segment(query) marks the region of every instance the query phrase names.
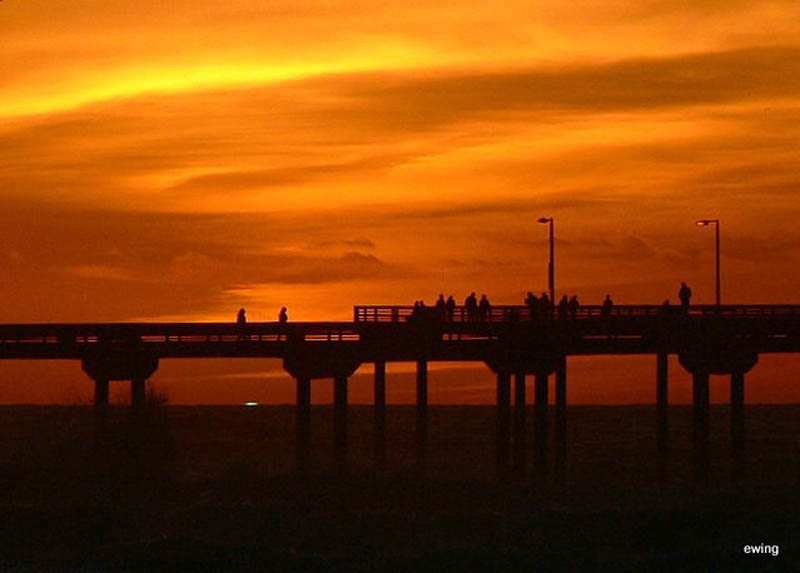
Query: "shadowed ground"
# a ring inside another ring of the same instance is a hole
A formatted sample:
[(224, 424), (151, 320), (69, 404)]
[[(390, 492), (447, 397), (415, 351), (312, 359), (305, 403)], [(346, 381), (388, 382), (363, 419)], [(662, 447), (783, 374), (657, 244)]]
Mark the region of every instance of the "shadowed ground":
[[(426, 476), (417, 474), (414, 432), (416, 413), (412, 407), (391, 407), (388, 412), (387, 471), (374, 472), (372, 409), (350, 407), (349, 474), (334, 473), (332, 409), (314, 406), (310, 473), (301, 479), (293, 474), (294, 409), (287, 407), (155, 407), (136, 420), (124, 409), (112, 409), (105, 422), (99, 422), (88, 407), (0, 407), (0, 565), (34, 569), (57, 566), (69, 568), (173, 568), (181, 565), (210, 570), (348, 566), (356, 569), (449, 567), (490, 569), (604, 566), (629, 569), (671, 567), (784, 567), (795, 561), (799, 544), (794, 533), (800, 524), (795, 508), (800, 471), (800, 406), (748, 406), (746, 473), (738, 473), (731, 462), (727, 407), (712, 407), (709, 486), (696, 486), (691, 479), (691, 409), (674, 406), (670, 411), (669, 455), (658, 455), (654, 407), (576, 407), (569, 410), (567, 481), (556, 484), (552, 453), (548, 458), (548, 471), (532, 477), (534, 417), (529, 409), (526, 421), (527, 475), (496, 479), (495, 412), (491, 407), (431, 407)], [(780, 544), (780, 556), (744, 556), (744, 544)]]

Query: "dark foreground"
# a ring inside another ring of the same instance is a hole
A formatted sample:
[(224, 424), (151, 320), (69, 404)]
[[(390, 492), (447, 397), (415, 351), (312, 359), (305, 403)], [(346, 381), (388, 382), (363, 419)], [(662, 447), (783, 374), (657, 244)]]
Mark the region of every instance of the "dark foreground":
[[(327, 407), (314, 408), (312, 465), (308, 476), (294, 476), (294, 409), (287, 407), (158, 407), (136, 420), (124, 409), (112, 410), (103, 427), (87, 407), (0, 407), (0, 569), (173, 570), (179, 567), (207, 570), (321, 570), (336, 567), (364, 570), (519, 570), (613, 568), (618, 570), (795, 569), (800, 548), (798, 506), (800, 478), (800, 406), (747, 407), (748, 436), (744, 474), (731, 464), (727, 407), (712, 407), (709, 481), (705, 486), (694, 482), (691, 463), (691, 424), (689, 408), (671, 408), (669, 455), (658, 454), (654, 407), (576, 407), (569, 410), (567, 474), (563, 484), (554, 478), (552, 451), (546, 470), (534, 470), (533, 438), (526, 443), (527, 473), (498, 480), (495, 463), (495, 415), (492, 407), (431, 407), (427, 462), (423, 470), (416, 462), (413, 408), (389, 408), (386, 471), (374, 471), (371, 408), (351, 407), (348, 475), (336, 474), (332, 452), (332, 415)], [(744, 554), (745, 544), (779, 546), (778, 556)], [(529, 412), (526, 433), (533, 436), (534, 420)]]

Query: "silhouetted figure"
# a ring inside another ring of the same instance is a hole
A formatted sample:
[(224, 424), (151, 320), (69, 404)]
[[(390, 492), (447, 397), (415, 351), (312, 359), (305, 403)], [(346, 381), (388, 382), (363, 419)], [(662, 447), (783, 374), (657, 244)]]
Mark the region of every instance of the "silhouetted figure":
[(280, 310), (278, 316), (278, 322), (282, 324), (284, 324), (288, 322), (288, 314), (287, 309), (284, 305)]
[(474, 321), (477, 319), (478, 309), (478, 305), (477, 298), (475, 292), (472, 292), (465, 300), (465, 307), (468, 321)]
[(577, 295), (574, 295), (570, 297), (568, 304), (569, 315), (573, 320), (577, 318), (577, 315), (580, 304)]
[(437, 300), (436, 305), (436, 311), (437, 317), (441, 320), (447, 320), (447, 306), (444, 297), (444, 295), (440, 293)]
[(558, 307), (558, 319), (566, 319), (568, 315), (569, 309), (569, 300), (567, 295), (563, 295), (559, 302)]
[(456, 303), (454, 298), (451, 294), (446, 301), (447, 320), (453, 322), (456, 308)]
[(491, 305), (486, 295), (482, 294), (478, 307), (479, 315), (481, 321), (486, 321), (489, 319), (491, 310)]
[(539, 299), (531, 292), (529, 290), (525, 298), (525, 304), (527, 307), (529, 312), (529, 316), (531, 320), (535, 320), (538, 316), (539, 308)]
[(692, 293), (691, 289), (685, 282), (681, 282), (681, 287), (679, 291), (679, 297), (681, 304), (681, 308), (684, 313), (688, 312), (690, 304)]
[(246, 311), (244, 308), (240, 308), (237, 314), (236, 322), (239, 329), (239, 333), (238, 338), (240, 340), (244, 339), (245, 335), (244, 334), (244, 330), (247, 321), (246, 316)]
[(609, 294), (606, 295), (601, 308), (601, 313), (603, 317), (608, 317), (611, 315), (614, 304)]
[(551, 313), (552, 307), (552, 303), (547, 293), (544, 291), (539, 299), (539, 311), (542, 316), (547, 316)]

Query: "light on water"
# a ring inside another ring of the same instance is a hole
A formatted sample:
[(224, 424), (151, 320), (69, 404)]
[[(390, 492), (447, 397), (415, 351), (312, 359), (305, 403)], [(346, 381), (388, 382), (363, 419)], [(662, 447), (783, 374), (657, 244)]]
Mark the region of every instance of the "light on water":
[(244, 403), (245, 408), (246, 407), (254, 407), (259, 406), (259, 403), (254, 401), (248, 401)]

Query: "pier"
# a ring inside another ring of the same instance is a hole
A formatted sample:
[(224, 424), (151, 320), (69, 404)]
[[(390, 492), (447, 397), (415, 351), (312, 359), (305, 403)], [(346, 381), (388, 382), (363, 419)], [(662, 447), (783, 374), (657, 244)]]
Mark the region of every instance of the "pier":
[[(526, 397), (533, 396), (535, 469), (542, 475), (552, 465), (557, 476), (565, 472), (569, 357), (592, 355), (652, 355), (659, 449), (667, 449), (669, 384), (668, 357), (673, 354), (692, 376), (695, 467), (700, 480), (705, 473), (709, 430), (709, 376), (722, 375), (730, 377), (731, 437), (735, 452), (745, 446), (746, 375), (757, 363), (760, 354), (800, 352), (800, 305), (751, 305), (671, 307), (656, 305), (617, 306), (605, 310), (599, 306), (584, 306), (569, 317), (548, 313), (534, 315), (524, 306), (494, 306), (486, 316), (477, 318), (459, 307), (452, 316), (441, 316), (431, 307), (420, 312), (406, 306), (355, 306), (351, 322), (250, 323), (243, 325), (227, 323), (0, 324), (0, 359), (78, 359), (95, 386), (94, 405), (101, 413), (108, 405), (110, 382), (129, 382), (133, 410), (144, 406), (146, 384), (162, 360), (188, 358), (279, 358), (296, 385), (296, 424), (297, 464), (301, 470), (306, 464), (310, 440), (311, 392), (319, 379), (334, 380), (334, 451), (340, 471), (346, 471), (348, 380), (362, 364), (374, 363), (374, 443), (376, 467), (385, 463), (387, 363), (394, 362), (416, 363), (416, 438), (419, 467), (424, 469), (428, 438), (428, 366), (433, 361), (455, 361), (483, 363), (495, 373), (497, 382), (497, 465), (501, 474), (513, 469), (524, 472)], [(556, 422), (552, 464), (548, 452), (548, 418), (552, 413)], [(550, 407), (551, 381), (554, 406)]]

